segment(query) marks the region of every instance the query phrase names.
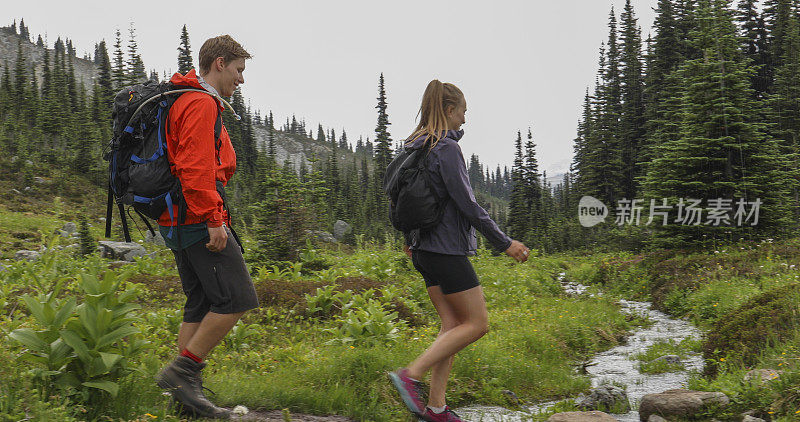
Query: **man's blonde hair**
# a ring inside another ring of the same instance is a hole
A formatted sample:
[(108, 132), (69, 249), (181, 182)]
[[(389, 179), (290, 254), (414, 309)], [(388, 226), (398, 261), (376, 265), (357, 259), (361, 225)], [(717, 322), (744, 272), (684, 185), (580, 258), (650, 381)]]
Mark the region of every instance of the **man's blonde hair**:
[(236, 41), (229, 35), (226, 34), (209, 39), (205, 41), (199, 51), (199, 61), (200, 73), (204, 74), (208, 72), (212, 64), (218, 57), (222, 57), (225, 64), (227, 64), (234, 60), (241, 58), (246, 59), (250, 59), (251, 55)]

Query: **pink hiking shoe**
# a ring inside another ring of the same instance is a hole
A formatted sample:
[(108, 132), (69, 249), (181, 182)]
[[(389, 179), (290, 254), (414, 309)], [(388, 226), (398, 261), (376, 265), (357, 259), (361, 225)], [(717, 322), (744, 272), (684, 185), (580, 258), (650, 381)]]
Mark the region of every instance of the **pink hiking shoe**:
[(395, 371), (388, 373), (389, 378), (399, 393), (404, 403), (410, 411), (418, 417), (422, 417), (425, 410), (425, 405), (422, 398), (423, 390), (423, 386), (422, 382), (411, 379), (406, 375), (407, 371), (404, 367)]
[(445, 410), (441, 413), (434, 413), (430, 408), (426, 407), (424, 413), (420, 416), (422, 421), (435, 422), (464, 422), (460, 417), (447, 406), (445, 406)]

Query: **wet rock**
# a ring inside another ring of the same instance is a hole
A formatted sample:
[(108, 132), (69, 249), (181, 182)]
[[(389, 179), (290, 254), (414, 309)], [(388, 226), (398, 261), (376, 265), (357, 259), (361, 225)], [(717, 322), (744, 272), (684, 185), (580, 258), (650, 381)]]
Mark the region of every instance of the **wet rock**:
[(765, 368), (761, 369), (754, 369), (746, 373), (744, 377), (744, 381), (747, 382), (753, 380), (760, 381), (761, 385), (762, 384), (779, 379), (783, 371), (772, 369)]
[(681, 359), (679, 356), (675, 355), (664, 355), (652, 361), (652, 363), (661, 362), (672, 365), (678, 365), (682, 364)]
[(138, 257), (144, 256), (146, 254), (146, 250), (143, 246), (136, 243), (129, 242), (100, 241), (99, 243), (102, 248), (102, 257), (118, 260), (133, 261)]
[(152, 233), (148, 230), (145, 234), (145, 242), (152, 243), (161, 246), (166, 246), (165, 241), (162, 236), (160, 232), (161, 231), (155, 231), (155, 235), (151, 234)]
[(306, 234), (315, 239), (323, 242), (330, 243), (336, 243), (337, 241), (335, 237), (331, 233), (324, 231), (318, 231), (306, 230)]
[(31, 190), (31, 187), (30, 186), (26, 186), (23, 190), (23, 191), (27, 191), (26, 192)]
[(667, 420), (660, 416), (653, 414), (648, 418), (647, 422), (667, 422)]
[(33, 177), (33, 182), (37, 184), (51, 184), (53, 183), (52, 180), (37, 176)]
[(14, 188), (11, 189), (12, 192), (18, 194), (20, 194), (23, 193), (18, 190)]
[(618, 421), (613, 417), (603, 412), (597, 411), (590, 411), (588, 412), (565, 412), (552, 415), (547, 421), (550, 422), (606, 422), (604, 421), (613, 422)]
[(664, 417), (669, 417), (692, 418), (712, 407), (719, 407), (728, 405), (730, 401), (728, 397), (723, 393), (719, 392), (706, 392), (678, 389), (674, 389), (659, 393), (645, 395), (640, 402), (639, 411), (641, 421), (648, 421), (649, 416), (655, 414)]
[(517, 406), (521, 404), (521, 402), (518, 397), (515, 393), (509, 390), (502, 390), (501, 393), (508, 397), (510, 401), (513, 405)]
[(20, 250), (15, 253), (14, 259), (18, 261), (24, 260), (31, 261), (35, 261), (41, 257), (41, 253), (36, 251), (24, 250)]
[(759, 418), (749, 415), (744, 415), (742, 422), (767, 422), (763, 419)]
[(342, 220), (337, 220), (334, 225), (334, 231), (333, 235), (337, 241), (342, 241), (346, 235), (352, 232), (352, 226), (346, 222)]
[(579, 397), (576, 402), (577, 407), (584, 410), (609, 410), (613, 409), (620, 412), (627, 412), (630, 408), (630, 406), (627, 394), (623, 389), (612, 385), (602, 385), (592, 389), (588, 395)]

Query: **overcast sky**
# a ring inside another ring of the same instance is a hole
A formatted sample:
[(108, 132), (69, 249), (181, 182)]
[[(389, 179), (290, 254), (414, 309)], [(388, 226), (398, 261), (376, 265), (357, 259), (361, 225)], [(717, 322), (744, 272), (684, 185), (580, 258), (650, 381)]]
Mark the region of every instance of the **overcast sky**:
[[(608, 14), (613, 5), (618, 17), (626, 0), (556, 0), (434, 1), (323, 0), (243, 1), (137, 2), (40, 0), (23, 2), (4, 2), (2, 26), (23, 17), (33, 37), (46, 34), (51, 48), (58, 35), (72, 39), (80, 57), (93, 50), (95, 43), (105, 39), (111, 50), (116, 27), (120, 29), (127, 44), (129, 22), (135, 25), (140, 53), (148, 70), (175, 72), (177, 65), (177, 49), (181, 27), (187, 24), (194, 58), (206, 38), (226, 33), (232, 35), (255, 57), (247, 62), (243, 95), (264, 114), (271, 109), (278, 125), (294, 113), (316, 132), (317, 123), (334, 128), (339, 136), (344, 128), (352, 143), (361, 135), (374, 138), (378, 76), (384, 72), (393, 140), (403, 139), (412, 131), (424, 88), (432, 78), (458, 85), (467, 97), (466, 133), (461, 143), (465, 156), (475, 153), (492, 168), (512, 164), (516, 131), (532, 127), (541, 168), (551, 174), (568, 170), (578, 120), (585, 89), (594, 86), (600, 43), (608, 38)], [(651, 30), (656, 0), (631, 0), (645, 40)]]

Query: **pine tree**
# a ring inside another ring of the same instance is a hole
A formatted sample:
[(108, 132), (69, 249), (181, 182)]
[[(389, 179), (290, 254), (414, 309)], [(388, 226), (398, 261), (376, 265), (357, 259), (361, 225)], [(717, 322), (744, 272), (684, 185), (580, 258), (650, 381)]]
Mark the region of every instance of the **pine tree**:
[(30, 36), (29, 29), (25, 26), (24, 19), (23, 17), (20, 22), (19, 29), (19, 36), (26, 41), (30, 41)]
[(45, 44), (41, 36), (42, 35), (38, 35), (38, 37), (36, 43), (37, 47), (44, 48), (45, 46)]
[(178, 56), (178, 72), (182, 74), (186, 74), (194, 67), (193, 62), (188, 32), (185, 24), (184, 23), (181, 33), (180, 40), (180, 44), (177, 49), (179, 53)]
[(791, 197), (794, 221), (800, 221), (800, 189), (798, 185), (800, 181), (800, 135), (800, 89), (800, 23), (797, 15), (792, 13), (789, 17), (786, 27), (787, 32), (782, 49), (783, 53), (781, 60), (782, 65), (776, 69), (773, 92), (768, 101), (772, 115), (771, 119), (775, 124), (772, 132), (779, 141), (780, 151), (787, 159), (788, 167), (783, 171), (784, 177), (792, 181), (792, 193)]
[(392, 156), (391, 145), (392, 141), (388, 129), (390, 124), (387, 113), (387, 104), (383, 73), (381, 73), (379, 80), (379, 90), (378, 103), (376, 107), (378, 114), (377, 125), (375, 131), (376, 136), (375, 141), (375, 153), (376, 175), (377, 180), (382, 180), (386, 168), (391, 160)]
[(341, 137), (339, 141), (338, 147), (342, 149), (349, 149), (349, 147), (346, 133), (344, 129), (343, 129)]
[(127, 67), (128, 75), (128, 83), (132, 85), (141, 83), (147, 80), (147, 77), (144, 64), (138, 51), (138, 45), (136, 41), (136, 35), (133, 23), (131, 23), (129, 28), (128, 53)]
[(514, 163), (511, 172), (511, 193), (509, 206), (508, 227), (508, 233), (512, 238), (519, 239), (523, 238), (527, 231), (527, 221), (526, 188), (524, 178), (524, 167), (521, 132), (518, 131), (517, 138), (515, 144), (515, 154)]
[(319, 142), (326, 142), (326, 138), (325, 133), (321, 124), (319, 124), (318, 129), (317, 135), (317, 139), (315, 139)]
[(114, 58), (112, 69), (112, 78), (115, 92), (127, 84), (128, 80), (127, 73), (125, 67), (124, 54), (122, 48), (122, 39), (120, 30), (117, 28), (115, 33)]
[(528, 127), (527, 140), (525, 144), (525, 155), (522, 174), (522, 178), (525, 189), (524, 191), (526, 212), (527, 219), (526, 228), (525, 239), (533, 245), (539, 244), (545, 231), (542, 215), (542, 196), (538, 163), (535, 150), (535, 146), (531, 129)]
[(740, 227), (714, 226), (706, 224), (690, 225), (671, 223), (665, 226), (655, 225), (655, 246), (668, 246), (698, 244), (711, 239), (736, 239), (740, 236), (753, 235), (762, 236), (783, 233), (788, 225), (787, 205), (784, 200), (788, 193), (789, 184), (780, 176), (780, 169), (786, 165), (786, 158), (780, 155), (775, 142), (765, 135), (765, 126), (760, 120), (760, 104), (754, 101), (750, 84), (752, 73), (742, 55), (731, 13), (725, 0), (701, 0), (695, 10), (698, 26), (690, 35), (693, 46), (703, 56), (685, 61), (679, 70), (683, 97), (679, 137), (658, 146), (646, 178), (646, 197), (667, 198), (673, 206), (682, 198), (702, 199), (701, 207), (712, 207), (708, 200), (721, 199), (754, 201), (757, 197), (762, 203), (758, 227)]
[(641, 157), (640, 151), (643, 147), (645, 135), (644, 94), (644, 81), (642, 65), (641, 36), (630, 0), (626, 0), (624, 11), (621, 15), (622, 26), (621, 31), (622, 35), (621, 72), (622, 76), (621, 95), (622, 103), (619, 127), (619, 139), (621, 150), (621, 160), (624, 167), (622, 171), (623, 179), (623, 195), (627, 198), (635, 198), (638, 188), (637, 178), (642, 174), (640, 161)]

